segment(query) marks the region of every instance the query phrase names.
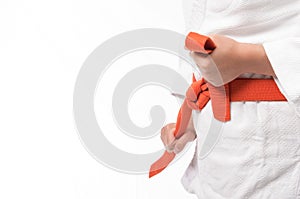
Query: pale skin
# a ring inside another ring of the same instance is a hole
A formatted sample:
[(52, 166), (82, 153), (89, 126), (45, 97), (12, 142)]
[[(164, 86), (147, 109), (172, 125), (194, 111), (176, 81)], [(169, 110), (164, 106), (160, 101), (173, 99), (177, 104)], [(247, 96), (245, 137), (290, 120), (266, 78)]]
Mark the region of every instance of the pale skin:
[[(209, 56), (194, 52), (189, 53), (199, 68), (203, 77), (207, 81), (215, 86), (221, 86), (232, 81), (242, 74), (247, 73), (251, 73), (267, 75), (275, 77), (275, 73), (262, 45), (258, 44), (240, 43), (228, 37), (220, 35), (210, 35), (217, 47)], [(192, 118), (185, 133), (180, 138), (176, 139), (173, 134), (175, 127), (175, 123), (168, 124), (161, 129), (161, 139), (166, 149), (170, 152), (180, 153), (184, 148), (187, 143), (193, 141), (196, 137), (196, 132), (193, 125)]]

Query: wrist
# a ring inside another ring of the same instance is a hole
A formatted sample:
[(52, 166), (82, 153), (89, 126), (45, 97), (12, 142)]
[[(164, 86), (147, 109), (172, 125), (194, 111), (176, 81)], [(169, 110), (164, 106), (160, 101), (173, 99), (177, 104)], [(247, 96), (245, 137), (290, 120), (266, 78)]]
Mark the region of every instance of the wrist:
[(235, 70), (238, 75), (238, 76), (245, 73), (248, 73), (249, 68), (248, 66), (249, 58), (247, 54), (247, 48), (249, 48), (246, 43), (244, 43), (236, 42), (234, 46), (233, 45), (232, 54), (232, 59), (233, 61), (232, 66), (235, 66)]
[(246, 73), (253, 73), (258, 74), (275, 76), (274, 72), (266, 54), (266, 53), (262, 45), (258, 44), (243, 43), (239, 43), (237, 49), (237, 59), (240, 66), (240, 68), (241, 74)]

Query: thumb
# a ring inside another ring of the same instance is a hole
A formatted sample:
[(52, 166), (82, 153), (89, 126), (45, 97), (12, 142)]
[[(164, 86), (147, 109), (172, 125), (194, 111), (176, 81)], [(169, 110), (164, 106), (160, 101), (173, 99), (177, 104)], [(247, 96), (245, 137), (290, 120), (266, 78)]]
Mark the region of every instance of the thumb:
[(174, 147), (174, 151), (176, 154), (181, 152), (184, 148), (187, 143), (192, 141), (196, 138), (196, 134), (195, 131), (188, 131), (182, 135), (179, 139), (177, 139)]

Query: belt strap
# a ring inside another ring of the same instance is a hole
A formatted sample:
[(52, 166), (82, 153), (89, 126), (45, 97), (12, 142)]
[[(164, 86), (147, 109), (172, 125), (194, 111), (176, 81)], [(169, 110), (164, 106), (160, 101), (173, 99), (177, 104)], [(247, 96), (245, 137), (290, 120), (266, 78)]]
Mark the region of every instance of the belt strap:
[(230, 101), (234, 102), (235, 101), (286, 101), (286, 99), (277, 86), (277, 85), (274, 80), (275, 79), (255, 79), (243, 78), (239, 78), (229, 83), (230, 97)]
[[(216, 87), (202, 79), (197, 82), (193, 75), (193, 82), (187, 91), (185, 99), (178, 113), (174, 136), (177, 138), (181, 137), (187, 128), (191, 116), (192, 110), (202, 110), (211, 99), (211, 101), (214, 117), (219, 120), (225, 122), (230, 120), (230, 102), (245, 101), (286, 101), (286, 99), (281, 93), (273, 79), (258, 79), (240, 78), (220, 87)], [(194, 33), (190, 33), (187, 37), (186, 42), (186, 46), (189, 50), (208, 54), (212, 52), (216, 47), (212, 40), (205, 36)], [(159, 173), (167, 167), (170, 162), (174, 159), (176, 155), (174, 152), (170, 153), (165, 151), (161, 158), (151, 165), (149, 176), (149, 178)]]

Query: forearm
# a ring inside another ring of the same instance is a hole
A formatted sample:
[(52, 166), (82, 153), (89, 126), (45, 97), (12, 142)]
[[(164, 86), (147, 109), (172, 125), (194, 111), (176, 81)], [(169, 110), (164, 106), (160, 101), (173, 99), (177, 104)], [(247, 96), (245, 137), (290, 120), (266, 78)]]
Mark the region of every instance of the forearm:
[(215, 43), (217, 47), (210, 55), (211, 56), (206, 56), (200, 53), (191, 53), (191, 55), (194, 59), (201, 72), (202, 76), (209, 82), (215, 86), (220, 86), (228, 83), (245, 73), (252, 73), (266, 75), (275, 76), (275, 74), (271, 64), (267, 56), (263, 46), (259, 44), (241, 43), (230, 38), (225, 36), (219, 35), (209, 35)]
[(266, 75), (275, 76), (275, 74), (271, 64), (262, 45), (258, 44), (239, 43), (238, 46), (236, 53), (237, 53), (237, 62), (241, 64), (242, 69), (242, 73), (252, 73)]

